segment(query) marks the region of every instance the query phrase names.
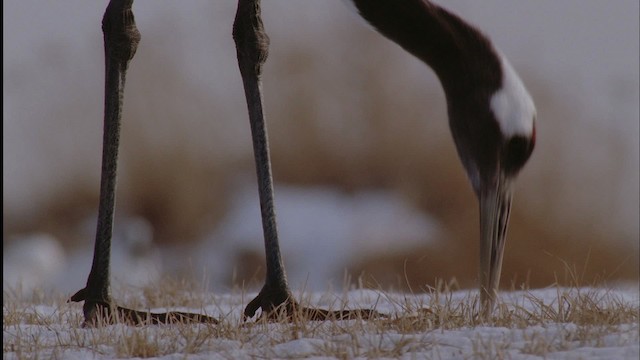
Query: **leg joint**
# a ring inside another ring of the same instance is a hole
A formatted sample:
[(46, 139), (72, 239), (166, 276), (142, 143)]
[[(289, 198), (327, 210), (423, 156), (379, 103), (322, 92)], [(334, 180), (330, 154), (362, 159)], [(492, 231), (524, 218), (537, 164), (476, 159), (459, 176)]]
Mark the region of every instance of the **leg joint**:
[(105, 12), (102, 23), (102, 28), (104, 35), (105, 45), (105, 49), (107, 57), (126, 62), (132, 59), (135, 54), (141, 36), (136, 26), (132, 6), (133, 0), (111, 0)]
[(268, 55), (269, 39), (264, 29), (260, 13), (260, 5), (259, 0), (239, 0), (238, 7), (233, 27), (233, 37), (236, 44), (238, 59), (242, 67), (251, 65), (255, 66), (256, 73), (260, 74), (262, 66), (266, 60)]

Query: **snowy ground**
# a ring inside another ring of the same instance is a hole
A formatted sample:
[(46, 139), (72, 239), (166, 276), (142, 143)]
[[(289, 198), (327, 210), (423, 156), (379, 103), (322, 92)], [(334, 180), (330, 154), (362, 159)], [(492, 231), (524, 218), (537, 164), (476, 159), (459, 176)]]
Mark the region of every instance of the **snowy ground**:
[[(443, 294), (403, 294), (369, 290), (356, 290), (345, 293), (327, 292), (326, 288), (340, 288), (340, 267), (351, 260), (346, 254), (388, 251), (383, 240), (389, 231), (403, 238), (402, 247), (429, 241), (429, 235), (439, 230), (436, 222), (403, 204), (392, 192), (362, 192), (347, 196), (326, 188), (278, 187), (279, 209), (283, 219), (280, 230), (286, 240), (285, 259), (305, 258), (314, 259), (303, 264), (287, 263), (293, 289), (306, 289), (309, 293), (295, 295), (303, 302), (325, 308), (374, 308), (391, 317), (369, 321), (339, 321), (265, 324), (241, 321), (242, 309), (255, 294), (218, 286), (229, 276), (231, 254), (245, 249), (262, 252), (261, 230), (254, 190), (249, 183), (238, 187), (228, 216), (214, 232), (187, 253), (195, 267), (203, 267), (207, 279), (195, 284), (159, 283), (175, 265), (166, 261), (166, 251), (153, 246), (151, 228), (143, 220), (123, 219), (114, 237), (112, 263), (115, 299), (122, 305), (154, 311), (166, 309), (202, 312), (222, 320), (217, 326), (179, 325), (133, 327), (114, 325), (96, 329), (82, 329), (81, 305), (65, 303), (66, 297), (85, 283), (92, 255), (91, 246), (67, 254), (56, 239), (46, 234), (31, 234), (3, 250), (3, 359), (44, 358), (84, 359), (132, 358), (173, 359), (186, 357), (197, 359), (222, 358), (371, 358), (384, 357), (454, 359), (487, 358), (637, 359), (640, 354), (638, 317), (639, 297), (637, 286), (613, 290), (556, 288), (501, 294), (505, 306), (499, 310), (494, 324), (481, 324), (474, 316), (477, 297), (475, 290)], [(304, 256), (324, 251), (323, 245), (341, 256)], [(87, 226), (88, 239), (94, 227), (92, 223)], [(214, 291), (198, 293), (203, 287)]]
[(315, 293), (302, 296), (312, 304), (322, 307), (339, 308), (371, 307), (391, 316), (387, 319), (288, 323), (241, 322), (242, 307), (253, 294), (189, 294), (184, 302), (189, 303), (192, 311), (203, 311), (222, 320), (219, 325), (170, 325), (131, 327), (123, 325), (112, 325), (99, 328), (81, 328), (81, 305), (51, 299), (21, 300), (5, 292), (3, 306), (3, 359), (35, 358), (94, 359), (129, 358), (139, 357), (152, 359), (311, 358), (367, 358), (502, 359), (639, 359), (638, 290), (570, 289), (554, 288), (502, 294), (503, 307), (498, 311), (494, 324), (483, 324), (473, 319), (475, 292), (460, 291), (448, 294), (391, 294), (370, 290), (356, 290), (342, 294)]

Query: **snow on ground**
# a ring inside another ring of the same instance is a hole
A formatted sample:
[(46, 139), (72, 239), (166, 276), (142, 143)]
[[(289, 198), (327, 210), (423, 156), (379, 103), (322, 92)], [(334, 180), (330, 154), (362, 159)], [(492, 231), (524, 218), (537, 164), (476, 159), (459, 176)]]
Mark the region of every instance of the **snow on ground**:
[[(348, 195), (333, 188), (278, 186), (276, 190), (276, 199), (279, 235), (283, 257), (290, 281), (294, 288), (303, 288), (313, 291), (323, 290), (332, 285), (342, 286), (344, 269), (355, 260), (364, 256), (405, 250), (428, 243), (438, 230), (436, 222), (426, 215), (409, 206), (397, 195), (388, 191), (361, 191)], [(234, 265), (232, 261), (237, 253), (244, 251), (251, 251), (260, 255), (264, 254), (263, 233), (260, 217), (260, 208), (255, 184), (249, 183), (239, 186), (233, 197), (230, 210), (220, 226), (192, 252), (193, 260), (201, 268), (196, 270), (198, 274), (205, 273), (210, 288), (215, 289), (231, 279)]]
[[(582, 323), (544, 320), (534, 320), (542, 309), (571, 312), (569, 302), (564, 305), (564, 299), (576, 298), (581, 293), (586, 294), (605, 312), (615, 301), (626, 304), (627, 309), (637, 309), (639, 304), (637, 287), (631, 290), (573, 289), (556, 288), (502, 294), (501, 299), (507, 307), (501, 318), (512, 316), (518, 319), (508, 326), (499, 323), (455, 326), (455, 316), (442, 324), (434, 314), (444, 314), (436, 308), (450, 303), (453, 310), (460, 304), (470, 304), (477, 298), (475, 292), (459, 291), (437, 300), (426, 294), (391, 294), (370, 290), (351, 291), (343, 294), (314, 293), (305, 295), (311, 304), (322, 307), (340, 307), (341, 302), (346, 302), (348, 308), (375, 307), (378, 311), (391, 315), (389, 319), (266, 324), (240, 321), (243, 304), (255, 294), (212, 295), (202, 293), (202, 298), (208, 305), (192, 311), (204, 311), (223, 320), (219, 325), (171, 325), (132, 327), (118, 324), (97, 328), (81, 328), (81, 305), (62, 302), (44, 305), (6, 302), (3, 308), (3, 359), (31, 358), (100, 359), (144, 357), (150, 359), (174, 359), (327, 358), (371, 358), (498, 359), (637, 359), (640, 354), (638, 317), (628, 323), (606, 324), (593, 324), (586, 317), (580, 318)], [(425, 310), (429, 305), (434, 311)], [(528, 323), (522, 326), (518, 320)]]
[[(438, 230), (436, 222), (426, 215), (411, 207), (397, 195), (388, 191), (360, 191), (353, 194), (346, 194), (334, 189), (285, 186), (276, 187), (281, 249), (292, 287), (313, 291), (324, 290), (330, 285), (342, 286), (344, 268), (357, 257), (392, 251), (400, 251), (428, 243)], [(248, 251), (262, 255), (264, 247), (256, 184), (239, 181), (227, 215), (217, 227), (196, 246), (166, 249), (159, 248), (152, 243), (153, 228), (141, 218), (117, 219), (112, 242), (112, 275), (115, 286), (122, 285), (142, 286), (155, 282), (165, 273), (173, 274), (177, 268), (188, 266), (198, 275), (207, 279), (206, 286), (210, 289), (228, 289), (234, 268), (234, 262), (241, 253)], [(70, 293), (79, 289), (85, 282), (91, 266), (95, 225), (95, 218), (90, 218), (81, 227), (86, 228), (86, 247), (66, 254), (56, 238), (46, 234), (29, 235), (10, 243), (3, 254), (3, 289), (14, 288), (19, 284), (26, 295), (35, 289)], [(180, 256), (174, 256), (177, 251), (182, 252)]]
[[(27, 296), (35, 290), (69, 293), (77, 291), (85, 284), (90, 270), (93, 256), (94, 236), (96, 218), (87, 220), (83, 227), (87, 228), (86, 234), (87, 241), (84, 247), (67, 252), (56, 238), (49, 234), (39, 233), (26, 235), (12, 241), (3, 251), (3, 290), (16, 289)], [(123, 219), (114, 230), (111, 257), (111, 271), (114, 285), (142, 286), (158, 280), (162, 275), (162, 260), (161, 251), (152, 242), (152, 228), (145, 220), (138, 218)]]
[[(141, 357), (155, 359), (190, 358), (194, 359), (267, 358), (439, 358), (443, 359), (494, 358), (529, 359), (544, 357), (550, 359), (638, 359), (638, 322), (595, 325), (565, 321), (540, 321), (527, 319), (507, 325), (456, 324), (455, 316), (444, 322), (439, 318), (444, 312), (436, 310), (434, 304), (453, 304), (450, 309), (471, 308), (477, 299), (475, 290), (458, 292), (438, 298), (428, 294), (397, 294), (373, 290), (335, 291), (326, 289), (339, 288), (340, 268), (358, 254), (389, 251), (388, 237), (392, 234), (400, 241), (393, 246), (407, 247), (426, 242), (438, 230), (436, 224), (426, 216), (412, 209), (391, 192), (360, 192), (348, 195), (326, 188), (277, 187), (278, 207), (282, 219), (280, 228), (285, 259), (305, 259), (305, 263), (287, 262), (293, 289), (305, 289), (305, 294), (295, 293), (302, 303), (325, 308), (373, 308), (392, 317), (385, 320), (312, 322), (301, 324), (242, 324), (241, 315), (245, 305), (256, 294), (225, 290), (199, 294), (186, 290), (186, 297), (172, 300), (155, 299), (156, 304), (190, 304), (170, 309), (203, 312), (223, 320), (218, 326), (184, 325), (133, 327), (115, 325), (97, 329), (81, 328), (82, 305), (65, 303), (66, 297), (85, 283), (92, 259), (92, 240), (85, 249), (66, 254), (55, 238), (45, 234), (36, 234), (22, 239), (6, 249), (3, 258), (3, 359), (35, 358), (100, 359)], [(161, 262), (166, 258), (152, 243), (152, 228), (142, 219), (123, 219), (114, 234), (112, 268), (115, 298), (125, 304), (136, 300), (142, 310), (149, 301), (150, 287), (155, 290), (163, 271), (170, 272), (174, 264)], [(189, 251), (190, 261), (206, 270), (213, 288), (228, 275), (232, 254), (248, 249), (262, 253), (262, 238), (255, 187), (240, 182), (227, 217), (203, 242)], [(508, 314), (541, 313), (544, 304), (553, 312), (570, 311), (572, 305), (562, 293), (575, 290), (554, 289), (504, 293), (501, 298), (508, 307)], [(615, 298), (636, 310), (640, 301), (637, 286), (630, 290), (581, 289), (597, 302), (603, 302), (602, 311), (607, 313), (607, 299)], [(95, 227), (94, 219), (85, 223), (89, 235)], [(27, 300), (34, 289), (40, 294)], [(332, 256), (316, 256), (330, 250)], [(64, 294), (52, 300), (52, 294)], [(164, 308), (150, 308), (155, 312)]]
[[(630, 289), (552, 289), (505, 293), (501, 297), (506, 307), (501, 318), (513, 317), (517, 320), (486, 325), (460, 321), (477, 300), (477, 290), (461, 291), (437, 298), (434, 294), (401, 294), (370, 290), (337, 291), (325, 289), (339, 288), (340, 268), (358, 254), (389, 251), (388, 237), (392, 235), (400, 241), (393, 246), (407, 247), (426, 242), (439, 229), (431, 219), (409, 207), (392, 192), (360, 192), (347, 195), (328, 188), (276, 187), (284, 260), (306, 259), (304, 263), (287, 262), (293, 289), (306, 289), (294, 294), (304, 304), (325, 308), (372, 308), (391, 317), (369, 321), (334, 321), (291, 324), (241, 323), (242, 309), (256, 293), (241, 293), (237, 290), (217, 291), (216, 282), (228, 279), (230, 260), (237, 252), (248, 249), (262, 253), (262, 238), (255, 187), (240, 182), (227, 217), (200, 244), (189, 251), (190, 260), (205, 270), (215, 293), (184, 292), (186, 296), (175, 299), (155, 299), (153, 293), (165, 294), (158, 282), (163, 272), (170, 272), (174, 264), (161, 262), (167, 258), (151, 242), (152, 230), (143, 219), (123, 219), (114, 235), (112, 262), (114, 297), (125, 305), (136, 301), (140, 310), (152, 299), (156, 305), (170, 303), (184, 307), (170, 309), (203, 312), (222, 320), (219, 325), (172, 325), (133, 327), (114, 325), (96, 329), (81, 328), (82, 305), (65, 303), (67, 296), (85, 283), (92, 259), (92, 240), (85, 249), (66, 254), (55, 239), (45, 234), (31, 235), (5, 249), (3, 260), (3, 359), (37, 358), (100, 359), (144, 357), (149, 359), (324, 358), (430, 358), (441, 359), (498, 358), (521, 359), (637, 359), (640, 354), (638, 317), (633, 321), (593, 324), (588, 316), (576, 322), (561, 314), (574, 312), (576, 292), (586, 294), (597, 304), (595, 317), (611, 314), (609, 306), (621, 303), (637, 312), (640, 303), (637, 285)], [(438, 306), (449, 308), (462, 314), (445, 318)], [(94, 219), (86, 223), (88, 234), (95, 228)], [(329, 251), (332, 256), (316, 256)], [(22, 281), (21, 292), (14, 289)], [(28, 300), (32, 290), (38, 295)], [(150, 308), (155, 312), (164, 308)]]

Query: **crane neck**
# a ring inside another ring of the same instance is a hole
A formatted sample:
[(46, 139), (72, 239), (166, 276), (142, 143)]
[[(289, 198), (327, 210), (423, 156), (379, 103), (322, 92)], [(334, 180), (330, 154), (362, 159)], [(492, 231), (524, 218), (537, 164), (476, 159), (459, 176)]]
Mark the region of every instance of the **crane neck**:
[(439, 78), (447, 97), (448, 102), (461, 95), (485, 96), (489, 97), (501, 87), (502, 75), (500, 57), (486, 36), (466, 21), (437, 5), (425, 0), (350, 0), (359, 14), (363, 18), (379, 32), (430, 66)]

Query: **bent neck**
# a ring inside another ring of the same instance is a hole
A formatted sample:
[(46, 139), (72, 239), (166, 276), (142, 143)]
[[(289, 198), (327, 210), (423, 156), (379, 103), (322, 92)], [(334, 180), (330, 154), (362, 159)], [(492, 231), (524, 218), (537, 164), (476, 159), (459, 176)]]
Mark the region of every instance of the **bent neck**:
[(379, 32), (430, 66), (441, 81), (448, 100), (459, 95), (489, 97), (500, 88), (502, 81), (500, 58), (488, 39), (477, 29), (456, 15), (426, 0), (351, 0), (359, 14)]

